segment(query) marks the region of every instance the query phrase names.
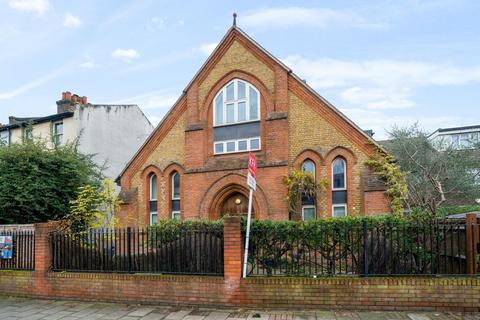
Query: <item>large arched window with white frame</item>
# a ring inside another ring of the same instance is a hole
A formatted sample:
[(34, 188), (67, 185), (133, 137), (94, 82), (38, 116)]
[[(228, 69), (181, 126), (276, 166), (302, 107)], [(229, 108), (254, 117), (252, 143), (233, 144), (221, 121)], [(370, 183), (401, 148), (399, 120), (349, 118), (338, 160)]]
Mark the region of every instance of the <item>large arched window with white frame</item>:
[(171, 215), (172, 219), (180, 220), (181, 215), (180, 206), (180, 174), (176, 171), (172, 173), (171, 178)]
[(261, 149), (260, 126), (260, 96), (259, 92), (252, 84), (240, 79), (234, 79), (227, 84), (218, 92), (213, 101), (213, 127), (214, 125), (213, 140), (214, 154), (218, 154), (253, 151)]
[(157, 175), (155, 174), (151, 174), (149, 180), (149, 204), (150, 220), (150, 224), (156, 224), (157, 222), (158, 217), (157, 204), (157, 189), (158, 191), (157, 184)]
[[(316, 218), (316, 201), (315, 197), (310, 197), (303, 195), (302, 196), (302, 220), (306, 221), (311, 220), (315, 220)], [(311, 160), (305, 160), (302, 164), (302, 171), (305, 172), (310, 173), (315, 180), (316, 171), (316, 168), (315, 163)]]
[(333, 160), (332, 165), (332, 213), (333, 217), (342, 217), (347, 215), (347, 163), (342, 157), (338, 157)]

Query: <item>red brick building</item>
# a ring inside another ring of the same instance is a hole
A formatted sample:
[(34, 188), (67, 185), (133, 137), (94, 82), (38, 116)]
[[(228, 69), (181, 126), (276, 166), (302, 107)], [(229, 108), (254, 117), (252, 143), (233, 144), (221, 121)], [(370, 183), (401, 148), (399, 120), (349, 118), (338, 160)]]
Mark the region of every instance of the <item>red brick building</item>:
[[(124, 202), (120, 216), (129, 224), (145, 225), (164, 218), (197, 218), (216, 219), (227, 213), (246, 213), (248, 191), (246, 185), (248, 151), (255, 152), (258, 161), (257, 186), (253, 201), (254, 216), (260, 219), (308, 219), (335, 216), (377, 214), (391, 211), (382, 185), (372, 180), (363, 162), (374, 154), (376, 143), (350, 120), (300, 79), (288, 68), (237, 27), (233, 25), (159, 125), (123, 171), (120, 177)], [(316, 199), (302, 204), (302, 214), (291, 217), (288, 212), (283, 177), (296, 168), (311, 171), (317, 179), (326, 179), (329, 183), (326, 191), (318, 193)]]

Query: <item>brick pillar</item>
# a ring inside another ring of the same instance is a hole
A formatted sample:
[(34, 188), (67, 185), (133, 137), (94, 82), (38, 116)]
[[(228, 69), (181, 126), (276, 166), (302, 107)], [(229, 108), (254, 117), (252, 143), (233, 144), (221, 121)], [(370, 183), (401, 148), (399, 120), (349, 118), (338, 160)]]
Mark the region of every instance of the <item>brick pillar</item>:
[(52, 251), (51, 253), (49, 234), (58, 227), (59, 222), (49, 222), (45, 223), (37, 223), (34, 225), (35, 231), (35, 249), (34, 253), (35, 257), (35, 271), (42, 272), (50, 271), (52, 259)]
[(242, 264), (242, 243), (241, 230), (240, 217), (226, 217), (224, 220), (224, 278), (227, 280), (240, 280), (241, 276)]
[(33, 291), (35, 296), (44, 297), (50, 297), (52, 292), (51, 286), (48, 280), (47, 273), (51, 268), (52, 260), (52, 253), (51, 251), (49, 234), (58, 227), (60, 222), (50, 222), (46, 223), (38, 223), (34, 225), (35, 231), (34, 260), (35, 258), (34, 283)]
[(467, 257), (468, 267), (467, 274), (477, 274), (477, 249), (479, 242), (479, 226), (477, 220), (477, 213), (468, 213), (466, 216), (466, 229), (467, 251)]

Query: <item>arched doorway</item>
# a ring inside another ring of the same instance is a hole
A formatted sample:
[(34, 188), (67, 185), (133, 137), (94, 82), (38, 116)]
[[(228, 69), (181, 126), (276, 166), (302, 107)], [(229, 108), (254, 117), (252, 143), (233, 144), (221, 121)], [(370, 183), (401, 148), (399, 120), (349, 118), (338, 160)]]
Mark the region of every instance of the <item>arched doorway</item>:
[[(233, 192), (224, 199), (220, 206), (220, 215), (223, 216), (227, 214), (233, 216), (246, 216), (248, 212), (248, 197), (240, 192)], [(252, 215), (254, 214), (254, 210), (252, 207)]]

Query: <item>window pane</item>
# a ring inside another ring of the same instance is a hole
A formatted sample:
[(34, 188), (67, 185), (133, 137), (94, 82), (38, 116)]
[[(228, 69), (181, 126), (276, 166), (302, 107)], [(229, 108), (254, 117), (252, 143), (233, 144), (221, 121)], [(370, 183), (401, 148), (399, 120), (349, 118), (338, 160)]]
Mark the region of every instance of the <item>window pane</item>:
[(244, 82), (240, 81), (238, 81), (237, 84), (238, 95), (237, 99), (245, 99), (246, 97), (246, 86)]
[(180, 197), (180, 175), (177, 173), (176, 173), (172, 176), (173, 192), (173, 198), (175, 199), (179, 199)]
[(180, 220), (181, 216), (180, 212), (176, 211), (172, 212), (172, 219), (179, 220)]
[(307, 208), (303, 208), (303, 217), (304, 221), (313, 220), (315, 219), (315, 207), (305, 207)]
[(246, 121), (246, 103), (244, 102), (239, 102), (238, 105), (238, 121)]
[(63, 134), (63, 123), (58, 123), (56, 124), (55, 125), (55, 134)]
[(250, 110), (249, 120), (254, 120), (258, 119), (258, 95), (256, 91), (254, 89), (250, 88), (249, 91), (249, 103), (250, 101), (249, 112)]
[(346, 207), (344, 206), (333, 207), (333, 216), (336, 217), (345, 217), (346, 215)]
[(150, 179), (150, 200), (156, 200), (157, 198), (157, 177), (156, 175), (152, 175)]
[(229, 101), (233, 101), (234, 99), (234, 83), (230, 83), (226, 88), (226, 100)]
[(157, 213), (151, 213), (151, 224), (156, 224), (157, 222)]
[(0, 134), (0, 146), (7, 146), (9, 143), (9, 131), (1, 131)]
[(215, 123), (216, 125), (224, 123), (223, 122), (223, 94), (221, 94), (216, 98), (215, 103)]
[(171, 210), (174, 211), (180, 211), (180, 200), (172, 200), (171, 203)]
[(456, 134), (452, 136), (452, 146), (453, 148), (457, 148), (459, 147), (460, 135), (458, 134)]
[(308, 160), (304, 162), (303, 161), (302, 169), (304, 172), (308, 172), (312, 174), (315, 178), (315, 165), (312, 161)]
[(345, 161), (342, 159), (335, 159), (333, 163), (333, 188), (336, 189), (341, 189), (345, 188)]
[(149, 211), (152, 212), (157, 212), (157, 210), (158, 202), (156, 200), (153, 200), (149, 201)]
[(232, 103), (226, 105), (226, 123), (233, 123), (234, 121), (234, 104)]
[(226, 145), (227, 152), (234, 152), (235, 150), (235, 142), (227, 142), (227, 147)]
[(223, 143), (216, 143), (215, 146), (215, 153), (222, 153), (224, 152), (223, 147)]
[(25, 138), (28, 140), (32, 140), (33, 138), (33, 129), (31, 128), (26, 128), (25, 131)]
[(239, 151), (243, 151), (247, 150), (247, 140), (240, 140), (238, 143), (238, 149)]
[(260, 143), (259, 139), (254, 139), (250, 140), (250, 150), (256, 150), (260, 149), (259, 143)]

